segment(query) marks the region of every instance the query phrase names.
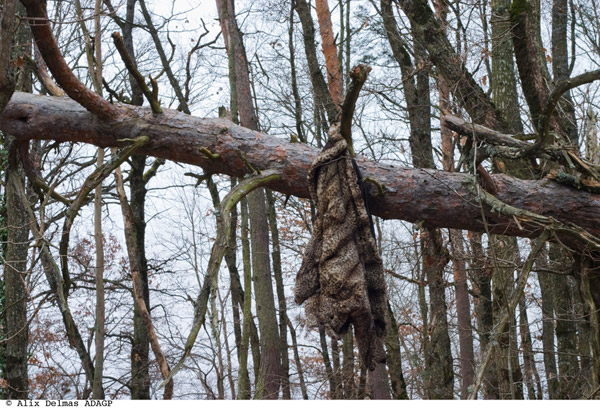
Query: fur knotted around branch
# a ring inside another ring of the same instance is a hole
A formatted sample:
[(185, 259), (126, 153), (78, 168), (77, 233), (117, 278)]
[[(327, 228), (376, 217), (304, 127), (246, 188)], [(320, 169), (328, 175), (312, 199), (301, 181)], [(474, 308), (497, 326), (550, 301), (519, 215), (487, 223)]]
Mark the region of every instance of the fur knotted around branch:
[(347, 143), (341, 135), (339, 122), (330, 128), (329, 141), (313, 163), (309, 171), (309, 185), (317, 210), (312, 236), (305, 253), (301, 267), (296, 277), (295, 300), (298, 305), (306, 301), (306, 312), (308, 317), (326, 329), (329, 334), (335, 337), (343, 335), (353, 323), (361, 357), (367, 367), (373, 370), (377, 364), (386, 361), (383, 343), (386, 327), (386, 292), (382, 262), (376, 246), (372, 225), (359, 184), (359, 172), (349, 152)]

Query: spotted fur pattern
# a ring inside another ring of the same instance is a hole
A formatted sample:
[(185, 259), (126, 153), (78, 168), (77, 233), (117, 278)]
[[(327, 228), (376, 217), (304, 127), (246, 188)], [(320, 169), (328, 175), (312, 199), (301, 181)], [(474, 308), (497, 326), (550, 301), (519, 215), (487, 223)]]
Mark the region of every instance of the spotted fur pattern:
[(368, 368), (373, 370), (377, 364), (385, 360), (383, 343), (386, 327), (386, 294), (382, 262), (377, 249), (371, 222), (358, 181), (357, 170), (347, 149), (347, 144), (341, 135), (339, 124), (334, 124), (329, 131), (329, 141), (313, 163), (309, 172), (309, 186), (317, 211), (312, 237), (305, 252), (304, 258), (296, 279), (295, 300), (298, 304), (305, 302), (307, 317), (318, 325), (322, 325), (331, 336), (338, 337), (346, 332), (353, 323), (361, 358)]

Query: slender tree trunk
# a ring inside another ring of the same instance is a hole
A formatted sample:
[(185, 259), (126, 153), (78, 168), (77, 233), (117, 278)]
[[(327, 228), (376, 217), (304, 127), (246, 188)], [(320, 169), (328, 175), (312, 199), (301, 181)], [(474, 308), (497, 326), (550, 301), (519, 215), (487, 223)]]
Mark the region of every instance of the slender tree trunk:
[(573, 294), (572, 287), (575, 283), (565, 275), (571, 273), (573, 266), (573, 260), (566, 250), (555, 244), (550, 244), (550, 251), (551, 269), (559, 271), (561, 275), (552, 275), (552, 284), (554, 304), (554, 311), (556, 319), (556, 332), (558, 363), (558, 399), (576, 399), (580, 397), (579, 382), (579, 366), (578, 359), (576, 318), (574, 312)]
[[(306, 0), (295, 0), (295, 8), (302, 26), (304, 46), (306, 56), (312, 85), (315, 96), (317, 111), (324, 109), (327, 115), (327, 118), (330, 124), (336, 120), (338, 113), (337, 109), (331, 96), (320, 67), (319, 60), (317, 56), (316, 49), (315, 30), (309, 6)], [(321, 121), (317, 121), (319, 124)]]
[(335, 399), (342, 399), (343, 397), (342, 383), (341, 372), (340, 357), (339, 344), (337, 339), (332, 338), (331, 341), (332, 361), (333, 367), (333, 376), (335, 395)]
[(354, 377), (354, 352), (353, 333), (353, 329), (351, 326), (348, 331), (344, 336), (342, 350), (343, 355), (342, 366), (342, 372), (343, 394), (344, 399), (354, 399), (356, 395), (355, 386), (356, 388)]
[[(477, 319), (481, 353), (487, 350), (490, 336), (493, 329), (493, 309), (491, 283), (491, 269), (486, 264), (486, 259), (481, 240), (481, 235), (477, 233), (473, 233), (470, 240), (472, 251), (471, 269), (473, 270), (474, 284), (477, 294), (477, 302), (475, 308), (475, 312)], [(493, 358), (488, 365), (484, 374), (483, 383), (483, 395), (485, 399), (499, 399), (498, 386), (498, 380), (495, 362)]]
[[(93, 399), (104, 399), (104, 391), (102, 385), (104, 360), (105, 316), (104, 287), (104, 248), (102, 228), (102, 182), (95, 188), (94, 199), (94, 232), (96, 259), (95, 275), (96, 295), (95, 348), (96, 346), (95, 369), (92, 396)], [(104, 148), (98, 149), (97, 168), (102, 167), (104, 160)]]
[[(396, 25), (390, 0), (381, 0), (380, 5), (384, 26), (394, 57), (400, 66), (402, 73), (405, 97), (409, 114), (410, 130), (410, 145), (413, 164), (417, 167), (434, 169), (431, 139), (429, 70), (425, 68), (414, 69), (414, 67), (426, 67), (427, 57), (422, 38), (423, 33), (413, 21), (410, 25), (415, 39), (415, 63), (413, 63)], [(429, 283), (431, 319), (431, 334), (426, 333), (424, 346), (426, 366), (424, 375), (427, 395), (429, 399), (453, 399), (453, 378), (452, 359), (447, 322), (443, 270), (448, 261), (447, 250), (443, 248), (440, 232), (428, 229), (422, 236), (423, 260), (423, 269)]]
[(323, 328), (319, 328), (319, 334), (320, 340), (321, 352), (326, 373), (329, 385), (331, 399), (337, 399), (337, 392), (336, 387), (333, 370), (329, 353), (325, 331)]
[[(558, 381), (554, 341), (555, 337), (554, 324), (554, 301), (551, 277), (549, 273), (540, 271), (538, 276), (540, 287), (542, 306), (542, 339), (544, 370), (548, 387), (548, 395), (550, 399), (557, 399), (558, 393)], [(548, 268), (547, 260), (548, 256), (546, 251), (542, 251), (537, 261), (537, 266), (540, 270)]]
[[(590, 321), (590, 312), (581, 294), (581, 275), (575, 274), (576, 284), (573, 289), (574, 299), (574, 304), (577, 322), (578, 342), (578, 351), (580, 358), (580, 373), (579, 378), (580, 382), (581, 394), (586, 397), (590, 395), (594, 392), (594, 387), (591, 382), (592, 377), (591, 370), (592, 361)], [(579, 266), (576, 262), (575, 267)]]
[(447, 251), (443, 245), (439, 230), (425, 228), (423, 233), (427, 236), (423, 239), (423, 269), (426, 275), (429, 287), (430, 307), (430, 340), (425, 351), (426, 373), (426, 393), (428, 399), (453, 399), (454, 373), (447, 319), (447, 309), (445, 297), (445, 290), (444, 269), (449, 260)]
[(388, 314), (390, 326), (385, 340), (387, 356), (386, 358), (386, 362), (389, 369), (391, 385), (392, 397), (394, 399), (408, 399), (405, 382), (402, 371), (402, 361), (398, 328), (398, 325), (390, 305), (388, 301)]
[(529, 399), (542, 399), (541, 384), (538, 372), (535, 363), (535, 356), (532, 350), (532, 341), (529, 326), (525, 296), (523, 296), (519, 302), (519, 330), (521, 341), (521, 348), (523, 352), (524, 372), (525, 383), (527, 387), (527, 394)]
[(305, 381), (304, 374), (297, 343), (296, 331), (289, 320), (288, 322), (288, 328), (289, 328), (292, 341), (295, 362), (298, 373), (299, 382), (302, 395), (302, 399), (308, 400), (308, 395)]
[[(491, 262), (493, 269), (492, 283), (493, 299), (494, 327), (497, 325), (497, 320), (505, 313), (513, 287), (516, 255), (515, 254), (516, 245), (511, 237), (493, 236), (490, 245)], [(516, 345), (515, 317), (511, 316), (503, 331), (498, 338), (498, 344), (495, 356), (496, 362), (496, 368), (498, 376), (499, 394), (499, 399), (523, 399), (522, 375), (518, 359), (518, 352)]]
[[(570, 74), (568, 50), (567, 30), (569, 22), (568, 9), (568, 0), (554, 0), (552, 3), (552, 68), (554, 80), (559, 81), (568, 78)], [(563, 95), (560, 105), (562, 116), (561, 121), (567, 135), (571, 142), (577, 146), (579, 141), (578, 136), (575, 111), (570, 91), (566, 91)]]
[(591, 381), (593, 392), (585, 398), (591, 398), (598, 399), (598, 393), (600, 390), (600, 322), (598, 310), (600, 312), (600, 262), (598, 262), (600, 255), (596, 254), (579, 256), (576, 263), (576, 270), (580, 276), (580, 289), (582, 298), (586, 303), (590, 313), (590, 326), (592, 351), (591, 374)]
[(248, 354), (250, 338), (252, 315), (252, 298), (250, 249), (248, 237), (249, 233), (249, 224), (246, 198), (241, 200), (241, 236), (244, 278), (244, 293), (242, 337), (238, 353), (239, 359), (238, 394), (236, 399), (250, 399), (251, 393), (250, 382), (247, 367)]
[(460, 364), (462, 377), (461, 390), (461, 399), (467, 399), (469, 392), (469, 386), (473, 385), (475, 364), (469, 295), (468, 290), (464, 246), (464, 240), (461, 231), (452, 229), (449, 231), (453, 256), (453, 271), (456, 295), (456, 303), (460, 352)]
[[(273, 290), (271, 282), (271, 273), (269, 251), (269, 241), (266, 200), (264, 189), (257, 189), (248, 195), (248, 200), (252, 254), (252, 262), (255, 284), (257, 311), (261, 340), (261, 370), (259, 383), (263, 386), (257, 392), (259, 398), (276, 399), (279, 393), (281, 364), (280, 359), (280, 345)], [(219, 0), (217, 4), (222, 28), (226, 27), (223, 31), (227, 48), (233, 52), (229, 55), (234, 56), (234, 65), (236, 76), (236, 91), (241, 125), (254, 130), (258, 130), (258, 122), (251, 94), (248, 70), (248, 64), (241, 34), (236, 22), (233, 1), (229, 0)]]
[[(466, 257), (462, 232), (458, 230), (451, 229), (449, 232), (451, 248), (453, 255), (453, 271), (456, 295), (456, 304), (460, 352), (460, 365), (462, 378), (461, 387), (461, 399), (467, 399), (469, 392), (469, 387), (473, 384), (475, 367), (474, 351), (470, 304), (466, 271)], [(454, 153), (453, 132), (441, 123), (442, 155), (443, 169), (449, 172), (454, 172)], [(440, 75), (437, 79), (439, 98), (439, 111), (444, 115), (451, 114), (450, 93), (447, 82)], [(449, 5), (444, 1), (434, 1), (435, 13), (444, 26), (444, 32), (446, 32), (446, 19)]]
[(279, 330), (281, 343), (280, 347), (281, 351), (281, 369), (282, 399), (291, 399), (291, 395), (289, 375), (289, 362), (287, 334), (287, 324), (288, 320), (287, 313), (287, 306), (283, 282), (283, 277), (281, 259), (281, 251), (280, 247), (275, 204), (275, 199), (271, 191), (266, 191), (268, 206), (268, 216), (272, 242), (272, 247), (273, 271), (275, 279), (279, 310)]

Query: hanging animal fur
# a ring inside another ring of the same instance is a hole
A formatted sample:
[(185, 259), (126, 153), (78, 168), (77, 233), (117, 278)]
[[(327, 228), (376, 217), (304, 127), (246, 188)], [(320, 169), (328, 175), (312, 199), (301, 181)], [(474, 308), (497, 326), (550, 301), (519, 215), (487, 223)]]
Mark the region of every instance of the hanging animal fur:
[(330, 335), (337, 337), (347, 332), (349, 325), (353, 324), (361, 358), (366, 366), (372, 370), (385, 359), (383, 344), (386, 326), (386, 294), (382, 262), (376, 246), (371, 219), (366, 209), (364, 199), (359, 186), (360, 173), (353, 160), (347, 144), (340, 131), (340, 124), (336, 123), (329, 130), (329, 141), (313, 163), (309, 171), (309, 184), (311, 196), (316, 205), (317, 213), (312, 236), (305, 253), (301, 267), (296, 277), (295, 300), (298, 305), (306, 301), (306, 313), (308, 318), (323, 326)]

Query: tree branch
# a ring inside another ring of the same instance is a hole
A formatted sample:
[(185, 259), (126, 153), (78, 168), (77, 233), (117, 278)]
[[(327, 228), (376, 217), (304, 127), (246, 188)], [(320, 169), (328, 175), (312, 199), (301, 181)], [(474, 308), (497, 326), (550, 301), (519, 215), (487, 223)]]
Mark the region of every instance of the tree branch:
[(118, 32), (113, 32), (112, 37), (115, 45), (129, 73), (135, 80), (150, 104), (152, 111), (157, 114), (163, 113), (159, 102), (154, 93), (148, 87), (142, 75), (138, 70), (134, 61), (127, 51), (122, 38)]
[(255, 189), (265, 186), (269, 182), (281, 178), (281, 174), (274, 170), (266, 170), (260, 174), (241, 180), (239, 184), (224, 198), (219, 209), (217, 231), (217, 235), (212, 250), (202, 288), (196, 300), (195, 307), (193, 325), (185, 344), (183, 355), (168, 376), (158, 388), (161, 388), (168, 384), (176, 373), (181, 369), (185, 360), (189, 355), (194, 344), (200, 329), (204, 323), (209, 296), (213, 285), (217, 281), (217, 277), (221, 262), (229, 245), (230, 215), (232, 209), (240, 200)]
[(357, 99), (371, 69), (371, 67), (360, 64), (351, 69), (350, 76), (352, 80), (342, 105), (341, 112), (341, 133), (348, 145), (348, 148), (352, 156), (354, 156), (353, 144), (351, 134), (352, 121)]
[(63, 88), (68, 95), (92, 113), (100, 118), (105, 119), (111, 118), (115, 119), (119, 117), (121, 113), (118, 108), (115, 107), (83, 85), (74, 75), (62, 56), (52, 32), (47, 14), (45, 1), (33, 0), (21, 0), (26, 8), (29, 19), (32, 32), (39, 50), (46, 64), (59, 85)]
[(600, 70), (596, 70), (594, 71), (589, 71), (572, 78), (565, 79), (557, 83), (549, 95), (546, 102), (541, 119), (543, 126), (539, 141), (536, 145), (538, 147), (542, 147), (545, 145), (551, 144), (550, 130), (551, 122), (550, 120), (558, 103), (564, 94), (570, 90), (584, 84), (586, 84), (600, 79)]
[[(277, 169), (282, 174), (282, 178), (269, 184), (270, 188), (293, 196), (308, 197), (307, 171), (319, 150), (299, 143), (292, 143), (238, 126), (225, 119), (202, 119), (165, 109), (163, 115), (156, 116), (147, 108), (121, 105), (126, 114), (116, 121), (99, 121), (70, 99), (39, 96), (16, 92), (0, 118), (0, 129), (22, 140), (35, 139), (51, 139), (61, 142), (69, 141), (90, 143), (102, 147), (119, 147), (124, 145), (121, 139), (147, 135), (151, 139), (137, 153), (200, 166), (208, 173), (244, 176), (248, 169), (238, 152), (244, 152), (249, 163), (257, 169)], [(467, 177), (462, 174), (422, 169), (413, 169), (376, 163), (357, 156), (356, 161), (364, 177), (372, 177), (385, 186), (388, 192), (382, 197), (376, 195), (376, 187), (368, 185), (371, 192), (370, 207), (374, 215), (387, 219), (402, 219), (413, 223), (421, 221), (427, 226), (485, 231), (479, 204), (474, 201), (465, 184)], [(600, 195), (569, 188), (548, 180), (536, 181), (519, 180), (505, 175), (492, 175), (499, 200), (514, 207), (581, 226), (593, 235), (600, 236)], [(540, 226), (526, 223), (519, 228), (512, 218), (497, 214), (490, 214), (486, 216), (491, 233), (528, 237), (534, 237), (541, 233)], [(211, 160), (199, 151), (202, 146), (221, 156), (219, 160)]]

